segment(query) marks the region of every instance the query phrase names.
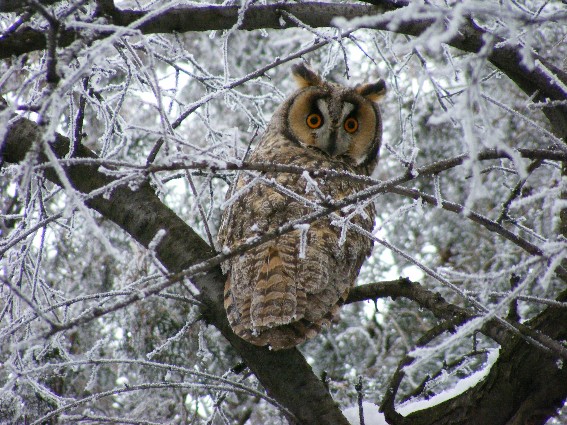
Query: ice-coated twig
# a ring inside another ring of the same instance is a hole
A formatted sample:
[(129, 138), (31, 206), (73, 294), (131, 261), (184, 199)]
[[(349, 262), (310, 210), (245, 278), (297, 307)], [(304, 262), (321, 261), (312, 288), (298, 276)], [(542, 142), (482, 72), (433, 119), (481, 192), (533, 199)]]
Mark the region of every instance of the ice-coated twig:
[(146, 354), (147, 359), (150, 360), (156, 355), (161, 353), (164, 349), (168, 347), (174, 342), (179, 341), (194, 324), (201, 320), (200, 315), (195, 317), (189, 317), (188, 319), (181, 329), (173, 336), (168, 338), (167, 340), (150, 352)]
[(488, 101), (492, 103), (502, 109), (519, 118), (524, 121), (551, 140), (554, 144), (553, 146), (563, 151), (563, 152), (567, 152), (567, 148), (562, 140), (556, 136), (554, 134), (537, 123), (532, 119), (488, 95), (486, 93), (482, 93), (481, 96)]

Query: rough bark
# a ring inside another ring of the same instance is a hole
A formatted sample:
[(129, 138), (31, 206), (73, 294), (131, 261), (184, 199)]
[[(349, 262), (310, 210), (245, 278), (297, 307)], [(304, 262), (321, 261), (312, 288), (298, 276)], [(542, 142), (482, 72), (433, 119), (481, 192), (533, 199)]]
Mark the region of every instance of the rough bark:
[[(100, 14), (118, 28), (123, 27), (126, 32), (143, 34), (219, 30), (231, 29), (238, 23), (240, 6), (224, 6), (216, 5), (200, 6), (188, 5), (164, 10), (159, 13), (121, 9), (111, 5), (99, 9)], [(281, 11), (286, 11), (307, 25), (313, 27), (332, 27), (332, 20), (339, 16), (350, 19), (388, 10), (388, 6), (381, 7), (353, 4), (322, 4), (315, 1), (295, 4), (252, 5), (248, 7), (237, 29), (252, 30), (265, 28), (282, 29), (298, 26), (283, 17)], [(0, 39), (0, 59), (44, 49), (47, 47), (46, 32), (26, 26), (20, 30)], [(65, 47), (82, 37), (82, 31), (71, 28), (62, 28), (58, 35), (58, 47)], [(110, 31), (102, 31), (93, 36), (95, 40), (110, 36)]]

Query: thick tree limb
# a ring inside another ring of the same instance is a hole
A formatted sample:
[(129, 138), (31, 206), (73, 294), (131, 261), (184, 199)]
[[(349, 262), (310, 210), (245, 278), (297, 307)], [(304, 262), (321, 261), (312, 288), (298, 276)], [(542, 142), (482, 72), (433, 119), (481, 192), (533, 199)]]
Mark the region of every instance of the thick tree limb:
[[(344, 424), (348, 423), (322, 383), (297, 349), (275, 351), (251, 345), (233, 333), (228, 323), (223, 305), (223, 288), (225, 279), (218, 266), (207, 273), (196, 277), (193, 281), (201, 291), (200, 300), (207, 307), (203, 313), (207, 322), (215, 326), (238, 352), (271, 396), (292, 412), (300, 424)], [(97, 196), (86, 201), (87, 205), (115, 223), (146, 248), (161, 228), (168, 232), (155, 249), (158, 259), (173, 273), (181, 271), (214, 255), (213, 250), (184, 222), (172, 211), (163, 204), (147, 183), (134, 192), (126, 187), (116, 187), (109, 197)], [(41, 127), (29, 120), (20, 117), (9, 127), (0, 147), (0, 159), (5, 162), (21, 162), (36, 148), (41, 137)], [(79, 164), (65, 167), (66, 175), (76, 190), (85, 194), (112, 183), (112, 178), (98, 171), (98, 165)], [(59, 158), (68, 153), (70, 141), (57, 133), (51, 147)], [(74, 155), (78, 157), (97, 158), (93, 152), (79, 144), (75, 149)], [(47, 169), (44, 175), (58, 184), (60, 179), (54, 171)], [(43, 154), (37, 153), (40, 162), (47, 161)]]
[[(554, 355), (543, 353), (525, 342), (522, 338), (507, 331), (495, 320), (488, 320), (481, 331), (501, 344), (499, 357), (484, 380), (462, 394), (443, 403), (414, 413), (406, 417), (396, 413), (394, 405), (395, 390), (387, 393), (382, 406), (388, 420), (397, 425), (419, 425), (444, 424), (448, 425), (483, 424), (505, 424), (510, 425), (543, 424), (562, 407), (567, 396), (567, 368), (561, 366)], [(449, 329), (464, 323), (477, 315), (471, 310), (450, 304), (439, 295), (405, 279), (400, 279), (395, 281), (370, 284), (353, 288), (346, 303), (386, 297), (403, 297), (417, 302), (420, 306), (429, 310), (437, 317), (449, 323)], [(534, 331), (559, 341), (567, 339), (567, 309), (553, 305), (521, 327)], [(394, 375), (393, 381), (398, 385), (403, 377), (401, 367)], [(557, 301), (563, 302), (567, 301), (567, 291), (558, 296)], [(410, 364), (413, 358), (405, 358), (400, 366)]]
[[(232, 29), (237, 23), (239, 18), (240, 6), (228, 6), (212, 5), (204, 6), (186, 5), (168, 9), (160, 13), (154, 13), (145, 11), (125, 10), (110, 7), (100, 10), (115, 28), (98, 29), (96, 38), (101, 39), (116, 31), (131, 28), (126, 34), (140, 32), (144, 34), (220, 30)], [(389, 10), (392, 6), (375, 7), (370, 5), (305, 2), (306, 3), (288, 4), (253, 5), (248, 7), (237, 29), (245, 30), (268, 29), (283, 29), (297, 26), (293, 22), (281, 20), (283, 10), (293, 15), (310, 27), (332, 27), (332, 20), (339, 16), (351, 19)], [(0, 59), (47, 48), (45, 33), (35, 28), (26, 27), (4, 38), (0, 38)], [(70, 26), (60, 31), (59, 46), (64, 47), (81, 38), (83, 29)]]
[[(455, 425), (477, 423), (517, 425), (534, 424), (544, 424), (563, 406), (567, 393), (567, 370), (561, 368), (554, 356), (539, 352), (517, 336), (506, 334), (506, 343), (501, 347), (498, 359), (484, 380), (461, 395), (436, 406), (416, 412), (406, 417), (402, 417), (393, 410), (393, 400), (385, 400), (383, 406), (386, 416), (396, 424), (410, 425), (440, 424)], [(551, 307), (525, 325), (557, 340), (564, 340), (567, 336), (565, 324), (567, 320), (567, 310), (555, 307)], [(559, 299), (564, 300), (567, 295), (565, 292)]]

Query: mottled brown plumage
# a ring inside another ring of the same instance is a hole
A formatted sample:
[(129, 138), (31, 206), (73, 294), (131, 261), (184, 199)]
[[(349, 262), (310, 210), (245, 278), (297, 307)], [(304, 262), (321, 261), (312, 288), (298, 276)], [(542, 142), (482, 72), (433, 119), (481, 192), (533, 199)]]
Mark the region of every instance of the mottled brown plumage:
[[(228, 273), (225, 288), (225, 306), (230, 324), (236, 334), (256, 345), (268, 345), (275, 349), (290, 348), (318, 334), (322, 328), (335, 320), (359, 272), (361, 265), (372, 249), (372, 242), (359, 233), (349, 229), (343, 243), (339, 243), (342, 229), (331, 224), (329, 217), (312, 222), (308, 228), (298, 229), (258, 246), (227, 262)], [(381, 122), (379, 110), (374, 102), (386, 91), (383, 81), (354, 88), (348, 88), (325, 81), (304, 65), (296, 65), (292, 70), (300, 88), (278, 108), (260, 142), (249, 158), (253, 162), (295, 165), (308, 170), (327, 169), (370, 175), (376, 165), (381, 138)], [(339, 200), (364, 188), (361, 184), (348, 179), (316, 179), (318, 190), (309, 186), (304, 175), (288, 173), (265, 173), (261, 179), (243, 171), (229, 195), (232, 200), (224, 212), (219, 238), (220, 245), (232, 249), (250, 238), (270, 231), (314, 211), (302, 198), (321, 204), (326, 199)], [(374, 224), (374, 207), (368, 204), (362, 214), (354, 214), (350, 221), (371, 232)], [(344, 210), (337, 213), (342, 216), (352, 213)], [(289, 190), (301, 197), (290, 195)]]

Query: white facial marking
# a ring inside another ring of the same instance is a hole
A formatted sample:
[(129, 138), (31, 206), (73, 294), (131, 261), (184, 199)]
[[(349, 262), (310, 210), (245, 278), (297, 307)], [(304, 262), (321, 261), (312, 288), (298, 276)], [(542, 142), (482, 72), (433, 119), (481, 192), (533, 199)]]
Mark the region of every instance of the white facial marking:
[(355, 107), (355, 105), (351, 103), (345, 102), (343, 106), (341, 115), (340, 124), (342, 127), (342, 124), (347, 117), (347, 116), (351, 114)]

